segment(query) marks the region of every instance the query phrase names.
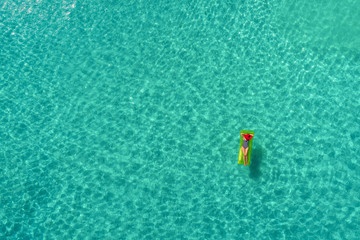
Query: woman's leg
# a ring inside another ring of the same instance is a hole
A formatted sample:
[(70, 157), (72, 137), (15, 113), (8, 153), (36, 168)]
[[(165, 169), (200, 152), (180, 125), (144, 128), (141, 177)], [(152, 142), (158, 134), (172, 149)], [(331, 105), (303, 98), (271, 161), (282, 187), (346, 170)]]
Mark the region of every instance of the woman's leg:
[(247, 156), (249, 148), (246, 148), (245, 151), (246, 160), (246, 164), (250, 164), (248, 162), (248, 154)]
[(244, 165), (246, 165), (246, 161), (245, 160), (246, 156), (244, 147), (241, 147), (241, 150), (243, 154)]

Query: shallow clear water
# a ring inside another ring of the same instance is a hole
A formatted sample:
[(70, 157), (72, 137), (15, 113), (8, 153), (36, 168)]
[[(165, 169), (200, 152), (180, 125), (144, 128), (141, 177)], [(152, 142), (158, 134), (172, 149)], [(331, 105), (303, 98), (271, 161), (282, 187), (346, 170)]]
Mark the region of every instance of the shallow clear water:
[[(359, 1), (261, 1), (103, 1), (5, 1), (0, 2), (0, 238), (5, 239), (358, 239), (360, 219), (360, 116), (360, 54)], [(237, 163), (241, 129), (254, 130), (255, 134), (251, 165), (247, 168)]]

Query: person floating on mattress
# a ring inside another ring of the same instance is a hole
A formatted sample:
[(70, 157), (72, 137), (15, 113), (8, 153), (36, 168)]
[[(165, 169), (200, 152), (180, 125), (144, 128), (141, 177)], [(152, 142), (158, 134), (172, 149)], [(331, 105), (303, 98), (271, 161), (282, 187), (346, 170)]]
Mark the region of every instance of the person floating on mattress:
[(243, 153), (244, 165), (246, 166), (248, 163), (248, 158), (247, 154), (249, 149), (249, 143), (250, 139), (255, 135), (249, 134), (245, 134), (241, 133), (241, 135), (243, 138), (243, 144), (241, 148), (241, 150)]

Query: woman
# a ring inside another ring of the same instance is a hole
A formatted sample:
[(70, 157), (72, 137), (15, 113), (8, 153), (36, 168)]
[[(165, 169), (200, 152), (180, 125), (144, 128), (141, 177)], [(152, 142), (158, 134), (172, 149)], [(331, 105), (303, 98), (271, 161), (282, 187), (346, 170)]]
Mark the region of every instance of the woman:
[(247, 154), (249, 149), (249, 142), (254, 135), (250, 134), (245, 134), (241, 133), (241, 135), (243, 138), (243, 144), (241, 148), (241, 150), (243, 153), (244, 165), (246, 166), (248, 163), (248, 158)]

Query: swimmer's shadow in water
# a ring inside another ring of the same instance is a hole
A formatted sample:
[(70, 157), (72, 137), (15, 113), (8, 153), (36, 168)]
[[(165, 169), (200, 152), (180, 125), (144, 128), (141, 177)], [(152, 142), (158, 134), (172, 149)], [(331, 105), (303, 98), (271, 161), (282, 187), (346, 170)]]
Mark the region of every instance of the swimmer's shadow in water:
[(259, 146), (255, 146), (257, 147), (252, 150), (250, 166), (250, 172), (249, 174), (250, 178), (254, 179), (258, 179), (261, 175), (260, 167), (264, 153), (264, 149)]

